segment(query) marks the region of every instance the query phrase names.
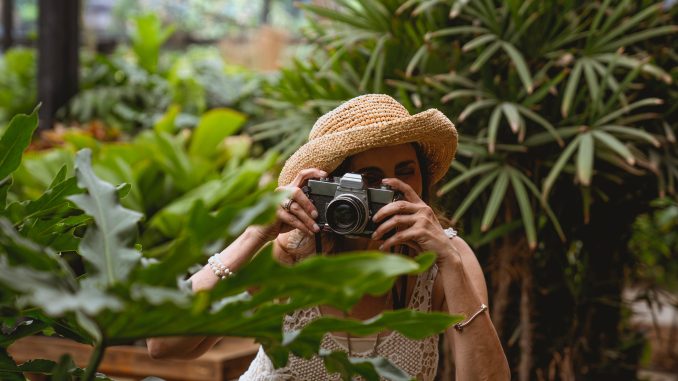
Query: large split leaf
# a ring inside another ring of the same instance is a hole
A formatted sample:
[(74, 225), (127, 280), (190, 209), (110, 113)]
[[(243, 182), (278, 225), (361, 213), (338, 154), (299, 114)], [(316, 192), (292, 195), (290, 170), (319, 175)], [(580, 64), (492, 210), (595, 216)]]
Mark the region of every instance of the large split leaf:
[(72, 201), (86, 213), (94, 218), (95, 225), (89, 228), (81, 242), (79, 252), (88, 262), (94, 265), (95, 273), (89, 275), (93, 280), (111, 285), (124, 280), (141, 257), (140, 253), (132, 247), (136, 235), (137, 223), (142, 216), (140, 213), (124, 208), (118, 203), (118, 196), (115, 187), (97, 178), (91, 170), (91, 152), (88, 148), (78, 152), (76, 159), (76, 173), (79, 186), (87, 190), (87, 194), (73, 195), (67, 198)]

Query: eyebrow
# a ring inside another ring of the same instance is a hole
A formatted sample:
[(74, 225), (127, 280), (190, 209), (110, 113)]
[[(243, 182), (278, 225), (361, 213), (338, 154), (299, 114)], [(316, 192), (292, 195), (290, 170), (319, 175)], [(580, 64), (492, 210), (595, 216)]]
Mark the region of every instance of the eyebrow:
[[(375, 172), (379, 172), (383, 173), (382, 169), (378, 167), (366, 167), (356, 171), (359, 172), (370, 172), (374, 171)], [(415, 163), (414, 160), (409, 160), (397, 164), (395, 169), (400, 169), (404, 167), (406, 167)]]

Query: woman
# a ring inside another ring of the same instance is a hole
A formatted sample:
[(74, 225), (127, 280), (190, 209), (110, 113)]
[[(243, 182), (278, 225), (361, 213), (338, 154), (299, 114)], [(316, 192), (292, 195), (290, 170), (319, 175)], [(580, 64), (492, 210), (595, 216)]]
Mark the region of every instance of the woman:
[[(443, 229), (439, 218), (427, 203), (431, 186), (443, 177), (455, 155), (457, 144), (457, 133), (452, 123), (438, 110), (432, 109), (413, 115), (391, 97), (381, 94), (368, 94), (351, 99), (318, 119), (309, 136), (309, 141), (292, 155), (279, 176), (280, 189), (289, 190), (291, 197), (278, 209), (276, 221), (270, 226), (251, 226), (227, 248), (191, 278), (194, 291), (213, 287), (221, 276), (239, 268), (267, 242), (274, 239), (274, 255), (282, 261), (293, 262), (316, 252), (316, 241), (311, 238), (322, 229), (316, 224), (317, 210), (301, 189), (309, 179), (343, 175), (347, 172), (360, 173), (369, 187), (388, 186), (403, 193), (403, 199), (384, 206), (372, 219), (380, 225), (371, 237), (351, 238), (323, 230), (321, 243), (326, 253), (360, 250), (405, 251), (414, 256), (423, 251), (437, 252), (437, 261), (428, 271), (418, 276), (403, 277), (393, 291), (381, 296), (364, 296), (347, 315), (327, 306), (300, 310), (285, 319), (285, 328), (289, 330), (301, 327), (321, 315), (345, 316), (365, 320), (386, 310), (405, 307), (427, 311), (434, 310), (467, 316), (462, 326), (448, 332), (458, 380), (508, 380), (510, 376), (505, 356), (487, 310), (487, 290), (482, 271), (472, 250), (452, 229)], [(435, 375), (438, 357), (437, 338), (410, 340), (396, 332), (383, 332), (372, 337), (357, 338), (341, 333), (330, 333), (323, 338), (322, 347), (333, 350), (344, 350), (357, 357), (384, 356), (417, 379), (432, 380)], [(326, 373), (320, 358), (306, 360), (291, 356), (286, 368), (275, 370), (261, 349), (242, 380), (273, 380), (284, 379), (317, 380), (333, 379)], [(213, 346), (219, 338), (187, 338), (149, 338), (149, 351), (153, 357), (172, 357), (195, 358)], [(385, 234), (395, 229), (395, 233), (386, 238)]]

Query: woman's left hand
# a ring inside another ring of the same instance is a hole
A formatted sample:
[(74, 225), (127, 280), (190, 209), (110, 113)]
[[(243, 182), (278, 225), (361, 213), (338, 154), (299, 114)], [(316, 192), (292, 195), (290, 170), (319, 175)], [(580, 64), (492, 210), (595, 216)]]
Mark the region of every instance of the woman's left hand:
[(380, 246), (380, 250), (388, 250), (395, 245), (404, 244), (418, 252), (427, 251), (435, 251), (438, 255), (438, 260), (449, 252), (450, 241), (433, 211), (408, 184), (397, 178), (386, 178), (381, 181), (395, 190), (402, 192), (404, 199), (387, 204), (374, 215), (373, 219), (377, 224), (381, 223), (372, 235), (373, 240), (382, 239), (383, 235), (396, 228), (396, 233), (390, 237)]

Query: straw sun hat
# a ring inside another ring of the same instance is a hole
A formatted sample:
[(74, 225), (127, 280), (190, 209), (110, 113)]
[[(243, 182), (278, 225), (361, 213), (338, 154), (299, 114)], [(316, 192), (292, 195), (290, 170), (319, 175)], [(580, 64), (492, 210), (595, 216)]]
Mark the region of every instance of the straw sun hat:
[(286, 162), (279, 176), (279, 185), (286, 185), (292, 182), (299, 171), (308, 168), (318, 168), (329, 173), (338, 167), (347, 157), (372, 148), (395, 145), (412, 142), (418, 143), (427, 159), (427, 168), (421, 168), (428, 172), (432, 184), (442, 179), (455, 155), (458, 141), (457, 132), (454, 125), (441, 111), (432, 108), (411, 116), (406, 108), (390, 96), (383, 94), (365, 94), (349, 100), (319, 118), (314, 125), (310, 133), (308, 142), (298, 149)]

